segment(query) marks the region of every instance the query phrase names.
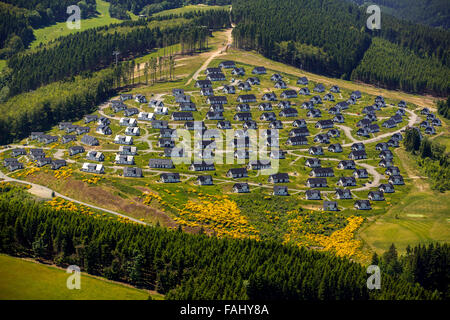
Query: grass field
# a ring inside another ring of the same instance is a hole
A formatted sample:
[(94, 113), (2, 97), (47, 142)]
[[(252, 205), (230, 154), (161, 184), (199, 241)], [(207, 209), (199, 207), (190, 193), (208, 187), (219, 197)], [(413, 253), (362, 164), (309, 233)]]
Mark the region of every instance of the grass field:
[[(149, 296), (149, 292), (145, 290), (141, 290), (82, 273), (81, 278), (81, 290), (69, 290), (66, 286), (66, 282), (69, 275), (66, 271), (58, 268), (4, 255), (0, 255), (0, 300), (95, 300), (146, 300)], [(160, 299), (163, 297), (157, 294), (151, 295), (153, 299)]]
[(229, 8), (229, 6), (228, 5), (224, 6), (209, 6), (200, 4), (198, 5), (190, 5), (179, 8), (174, 9), (166, 10), (153, 14), (153, 16), (162, 16), (174, 14), (178, 15), (194, 11), (200, 11), (213, 10)]
[(5, 67), (6, 67), (7, 63), (7, 61), (5, 60), (0, 60), (0, 74)]
[(408, 245), (412, 245), (434, 241), (447, 242), (450, 237), (450, 224), (448, 208), (450, 207), (450, 201), (449, 192), (441, 193), (431, 190), (426, 179), (419, 178), (420, 174), (415, 166), (414, 158), (405, 151), (401, 149), (395, 151), (402, 161), (403, 166), (410, 176), (417, 177), (412, 184), (412, 189), (390, 208), (386, 214), (375, 220), (360, 231), (360, 237), (370, 249), (380, 253), (386, 250), (394, 242), (400, 252), (403, 252)]
[[(97, 0), (97, 9), (98, 13), (99, 13), (97, 17), (83, 20), (81, 20), (81, 29), (70, 29), (66, 27), (66, 22), (62, 22), (43, 28), (34, 30), (34, 34), (37, 39), (31, 43), (31, 48), (37, 47), (40, 43), (44, 44), (63, 36), (93, 28), (108, 25), (114, 23), (119, 23), (123, 20), (116, 19), (111, 17), (109, 13), (109, 9), (110, 3), (102, 0)], [(133, 15), (132, 18), (137, 19), (137, 17)]]

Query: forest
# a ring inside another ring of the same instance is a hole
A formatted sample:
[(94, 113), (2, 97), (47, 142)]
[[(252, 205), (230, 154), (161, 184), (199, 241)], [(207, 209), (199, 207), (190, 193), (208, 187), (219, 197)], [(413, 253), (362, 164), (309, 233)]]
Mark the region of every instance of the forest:
[(63, 266), (75, 264), (88, 273), (131, 284), (138, 287), (152, 289), (166, 295), (166, 299), (227, 299), (286, 300), (325, 300), (412, 299), (437, 299), (442, 298), (432, 285), (428, 291), (415, 283), (382, 272), (383, 285), (380, 290), (368, 290), (366, 284), (368, 275), (362, 265), (334, 255), (268, 241), (244, 240), (210, 237), (204, 234), (191, 234), (162, 228), (138, 225), (127, 221), (115, 221), (102, 216), (73, 211), (56, 210), (44, 204), (25, 200), (15, 188), (2, 183), (0, 187), (0, 252), (11, 255), (31, 257)]
[[(450, 7), (447, 0), (372, 0), (369, 4), (376, 4), (381, 6), (382, 12), (386, 12), (398, 18), (407, 20), (422, 24), (428, 25), (434, 27), (441, 27), (445, 29), (450, 29)], [(361, 5), (367, 4), (367, 0), (349, 0)]]
[[(383, 14), (381, 30), (367, 30), (366, 25), (367, 13), (352, 3), (335, 0), (314, 1), (298, 0), (282, 0), (275, 2), (268, 0), (257, 0), (253, 1), (233, 0), (232, 18), (237, 25), (233, 32), (236, 47), (248, 50), (256, 50), (269, 58), (293, 65), (312, 72), (348, 79), (363, 80), (390, 89), (399, 89), (416, 93), (429, 93), (440, 96), (447, 96), (449, 92), (450, 42), (449, 32), (400, 20), (387, 14)], [(393, 54), (408, 65), (409, 68), (391, 57), (387, 66), (383, 55), (381, 59), (374, 58), (378, 54)], [(427, 72), (418, 73), (415, 66)]]
[(446, 300), (450, 299), (450, 246), (446, 243), (442, 244), (438, 243), (431, 243), (427, 245), (420, 244), (412, 248), (407, 246), (405, 255), (399, 256), (396, 248), (394, 244), (384, 253), (380, 257), (375, 253), (372, 258), (371, 265), (377, 265), (388, 274), (397, 279), (403, 279), (410, 283), (418, 283), (427, 290), (436, 291), (439, 296)]

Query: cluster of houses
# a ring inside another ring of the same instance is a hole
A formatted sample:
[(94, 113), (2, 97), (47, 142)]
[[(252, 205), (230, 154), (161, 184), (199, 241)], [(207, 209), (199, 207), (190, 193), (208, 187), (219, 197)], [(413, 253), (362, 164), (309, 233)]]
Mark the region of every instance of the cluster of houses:
[[(283, 129), (283, 121), (279, 118), (298, 118), (298, 112), (291, 101), (299, 96), (313, 96), (300, 107), (307, 109), (307, 118), (322, 118), (322, 111), (317, 107), (325, 101), (335, 101), (335, 94), (340, 94), (340, 88), (334, 84), (321, 98), (326, 89), (320, 82), (310, 91), (308, 87), (309, 81), (305, 76), (297, 79), (297, 85), (304, 86), (298, 91), (289, 89), (282, 75), (276, 73), (271, 76), (275, 88), (284, 90), (279, 96), (274, 92), (265, 92), (259, 104), (255, 95), (245, 92), (262, 83), (258, 77), (267, 73), (265, 67), (255, 67), (247, 80), (232, 81), (233, 85), (224, 85), (221, 89), (222, 95), (216, 95), (213, 86), (214, 82), (227, 80), (223, 69), (231, 69), (232, 76), (245, 77), (246, 69), (237, 67), (233, 61), (224, 61), (216, 68), (207, 68), (205, 72), (206, 80), (196, 80), (195, 86), (205, 98), (209, 106), (204, 120), (217, 120), (217, 129), (224, 130), (232, 129), (232, 123), (224, 118), (225, 106), (230, 103), (229, 96), (241, 91), (236, 98), (236, 105), (233, 120), (239, 122), (242, 129), (235, 132), (235, 139), (230, 143), (234, 149), (234, 157), (238, 159), (250, 159), (250, 141), (248, 130), (258, 128), (257, 120), (268, 123), (269, 129), (262, 132), (267, 139), (271, 159), (285, 159), (286, 151), (274, 147), (276, 129)], [(183, 89), (173, 89), (172, 94), (180, 109), (170, 113), (162, 100), (153, 99), (148, 102), (144, 95), (122, 94), (118, 100), (111, 100), (110, 105), (114, 113), (123, 112), (124, 116), (120, 118), (119, 125), (125, 128), (125, 134), (117, 134), (112, 141), (120, 146), (113, 163), (123, 166), (123, 177), (143, 177), (143, 170), (135, 166), (135, 156), (137, 152), (133, 139), (141, 134), (138, 121), (148, 121), (152, 128), (159, 130), (158, 147), (164, 148), (164, 159), (153, 158), (148, 161), (149, 169), (175, 169), (172, 157), (185, 157), (185, 149), (175, 147), (176, 129), (169, 128), (169, 121), (156, 119), (157, 115), (170, 116), (171, 121), (183, 121), (185, 129), (194, 130), (201, 140), (196, 145), (196, 155), (203, 161), (192, 163), (188, 169), (195, 172), (216, 171), (215, 165), (204, 161), (214, 157), (215, 145), (213, 129), (206, 131), (205, 121), (194, 121), (193, 112), (197, 112), (197, 106)], [(315, 145), (307, 149), (310, 156), (319, 156), (324, 154), (324, 149), (334, 153), (342, 153), (344, 148), (338, 143), (330, 143), (330, 139), (340, 137), (340, 132), (334, 124), (346, 122), (342, 112), (362, 98), (361, 91), (353, 91), (347, 101), (339, 102), (327, 110), (332, 119), (317, 120), (314, 127), (322, 131), (313, 137)], [(389, 148), (398, 147), (402, 136), (397, 132), (387, 142), (377, 143), (376, 148), (379, 153), (379, 166), (385, 169), (385, 173), (388, 177), (388, 184), (380, 184), (377, 191), (369, 191), (367, 200), (356, 200), (353, 206), (359, 210), (371, 209), (371, 201), (384, 201), (384, 193), (394, 192), (394, 186), (404, 184), (400, 171), (393, 163), (393, 155)], [(335, 199), (353, 199), (352, 192), (347, 188), (356, 186), (359, 179), (369, 179), (367, 169), (357, 169), (355, 160), (368, 159), (364, 143), (354, 143), (346, 160), (340, 161), (337, 170), (351, 170), (349, 174), (339, 178), (335, 192)], [(312, 169), (305, 184), (309, 188), (304, 195), (306, 200), (322, 200), (320, 188), (329, 188), (327, 178), (335, 176), (334, 168), (322, 167), (320, 158), (308, 158), (304, 165)], [(69, 157), (87, 152), (83, 146), (99, 146), (99, 140), (89, 134), (90, 130), (89, 126), (78, 126), (68, 122), (61, 122), (58, 127), (66, 133), (61, 138), (62, 143), (75, 142), (79, 140), (81, 145), (72, 146), (68, 149)], [(387, 106), (382, 96), (377, 96), (373, 105), (365, 107), (362, 112), (364, 116), (357, 124), (357, 135), (366, 137), (380, 131), (376, 112)], [(308, 145), (309, 130), (305, 119), (293, 119), (292, 127), (285, 142), (287, 146)], [(90, 173), (101, 174), (105, 173), (105, 168), (102, 163), (106, 158), (101, 151), (89, 150), (86, 154), (86, 162), (82, 166), (81, 171)], [(271, 169), (271, 162), (249, 161), (247, 165), (241, 168), (231, 168), (226, 174), (227, 178), (236, 179), (248, 178), (248, 171)], [(286, 172), (269, 175), (268, 182), (273, 184), (273, 195), (289, 196), (288, 186), (282, 184), (289, 183), (289, 176)], [(113, 135), (110, 118), (89, 115), (84, 118), (85, 124), (96, 123), (95, 133), (105, 135)], [(395, 115), (383, 122), (382, 127), (393, 128), (404, 120), (406, 103), (401, 102)], [(428, 117), (421, 125), (426, 132), (441, 124), (438, 118), (425, 108), (421, 112)], [(65, 160), (53, 160), (42, 155), (34, 159), (30, 149), (30, 158), (38, 161), (42, 165), (50, 164), (54, 170), (66, 165)], [(180, 174), (176, 172), (165, 172), (159, 175), (162, 183), (181, 183)], [(124, 102), (133, 99), (140, 104), (147, 103), (153, 112), (142, 112), (135, 108), (128, 107)], [(45, 143), (58, 141), (58, 136), (49, 136), (38, 132), (32, 134), (30, 138)], [(3, 165), (12, 171), (24, 167), (16, 158), (7, 158)], [(250, 188), (246, 181), (233, 184), (232, 191), (238, 193), (250, 193)], [(211, 175), (198, 175), (196, 185), (213, 185), (213, 179)], [(323, 201), (323, 210), (339, 210), (337, 201)], [(262, 113), (258, 119), (253, 119), (250, 104), (255, 104)], [(18, 156), (27, 154), (18, 150), (14, 154)], [(280, 110), (275, 113), (275, 106)]]
[(420, 115), (426, 116), (426, 120), (422, 121), (419, 126), (420, 126), (420, 128), (424, 129), (425, 134), (433, 135), (437, 133), (435, 127), (438, 126), (442, 126), (441, 120), (433, 113), (427, 108), (423, 108), (420, 113), (422, 114)]
[(49, 165), (52, 170), (57, 170), (67, 165), (65, 160), (59, 159), (53, 159), (45, 154), (44, 150), (40, 148), (32, 148), (28, 149), (22, 148), (17, 148), (12, 150), (11, 154), (12, 158), (8, 158), (4, 159), (3, 164), (10, 172), (14, 171), (19, 170), (24, 168), (24, 165), (21, 161), (20, 163), (18, 158), (24, 156), (30, 161), (33, 161), (37, 167), (43, 167)]

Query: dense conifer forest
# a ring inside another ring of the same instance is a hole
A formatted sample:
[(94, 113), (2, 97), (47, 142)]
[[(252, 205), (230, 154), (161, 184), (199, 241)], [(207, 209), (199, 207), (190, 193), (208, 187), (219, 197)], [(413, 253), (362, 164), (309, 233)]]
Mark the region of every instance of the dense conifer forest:
[(365, 0), (350, 0), (360, 5), (369, 4), (375, 4), (380, 5), (383, 12), (386, 12), (398, 18), (435, 27), (441, 27), (446, 29), (450, 29), (450, 7), (447, 0), (373, 0), (369, 2)]
[(357, 263), (325, 253), (288, 246), (268, 241), (221, 239), (204, 235), (196, 235), (122, 222), (116, 222), (76, 212), (55, 211), (41, 204), (11, 197), (11, 192), (18, 192), (3, 184), (0, 195), (0, 251), (11, 255), (30, 256), (55, 263), (61, 266), (76, 264), (89, 273), (132, 284), (139, 287), (154, 289), (163, 294), (169, 299), (254, 299), (293, 300), (297, 299), (328, 300), (407, 299), (432, 299), (441, 297), (437, 292), (433, 292), (434, 282), (422, 282), (431, 290), (425, 290), (420, 285), (383, 273), (383, 285), (380, 291), (369, 291), (366, 286), (367, 276), (365, 268)]

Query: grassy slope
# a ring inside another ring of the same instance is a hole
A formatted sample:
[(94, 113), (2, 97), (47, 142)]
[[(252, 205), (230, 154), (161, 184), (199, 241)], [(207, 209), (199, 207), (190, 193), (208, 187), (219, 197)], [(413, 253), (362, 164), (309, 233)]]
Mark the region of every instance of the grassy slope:
[[(109, 2), (101, 0), (97, 0), (97, 10), (99, 13), (98, 17), (82, 20), (81, 23), (81, 29), (68, 29), (65, 22), (61, 22), (51, 26), (35, 30), (34, 31), (35, 36), (36, 40), (32, 42), (31, 47), (32, 48), (38, 47), (40, 43), (46, 43), (56, 39), (60, 37), (88, 29), (102, 26), (107, 25), (114, 23), (119, 23), (123, 20), (112, 18), (109, 14)], [(137, 19), (136, 15), (132, 15), (132, 19)]]
[(420, 178), (420, 173), (417, 169), (414, 158), (403, 149), (398, 149), (396, 152), (409, 176), (415, 177), (411, 191), (390, 209), (387, 213), (364, 228), (360, 232), (360, 236), (369, 247), (379, 253), (387, 249), (391, 243), (395, 243), (400, 252), (404, 251), (407, 245), (412, 245), (422, 242), (439, 241), (446, 242), (450, 237), (450, 221), (448, 213), (448, 209), (450, 206), (450, 192), (442, 193), (436, 192), (430, 189), (428, 182), (424, 179)]
[(0, 60), (0, 74), (5, 67), (6, 67), (7, 63), (7, 61), (5, 60)]
[[(148, 298), (149, 293), (146, 291), (127, 286), (88, 275), (84, 273), (81, 276), (81, 290), (69, 290), (66, 286), (66, 282), (69, 275), (65, 271), (55, 267), (40, 264), (4, 255), (0, 255), (0, 289), (0, 299), (5, 300), (27, 300), (31, 299), (36, 300), (42, 299), (59, 300), (144, 300)], [(160, 295), (155, 295), (151, 298), (161, 299)]]
[(154, 14), (153, 16), (163, 16), (173, 14), (183, 14), (187, 12), (198, 11), (204, 11), (209, 10), (220, 9), (229, 8), (229, 6), (228, 5), (222, 6), (211, 6), (203, 5), (199, 4), (201, 5), (190, 5), (179, 8), (167, 10), (162, 11)]

